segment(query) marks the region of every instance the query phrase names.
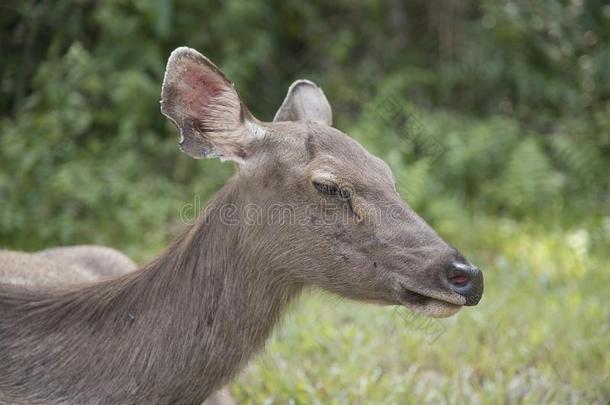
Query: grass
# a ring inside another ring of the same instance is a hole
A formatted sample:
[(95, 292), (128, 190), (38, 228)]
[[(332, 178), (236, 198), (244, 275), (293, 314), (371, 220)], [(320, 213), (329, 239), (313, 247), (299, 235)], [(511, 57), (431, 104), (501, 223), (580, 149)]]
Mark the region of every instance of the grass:
[(349, 404), (446, 404), (477, 403), (486, 404), (521, 403), (529, 404), (606, 403), (610, 400), (610, 357), (606, 356), (610, 345), (610, 268), (607, 253), (591, 253), (591, 231), (580, 229), (551, 232), (533, 224), (520, 224), (509, 221), (491, 221), (484, 218), (470, 222), (468, 235), (460, 237), (447, 227), (444, 232), (447, 239), (459, 241), (461, 250), (485, 271), (486, 292), (479, 306), (464, 309), (452, 318), (437, 320), (418, 318), (404, 309), (368, 305), (347, 301), (322, 293), (307, 294), (287, 315), (262, 354), (242, 373), (232, 387), (233, 394), (240, 403)]

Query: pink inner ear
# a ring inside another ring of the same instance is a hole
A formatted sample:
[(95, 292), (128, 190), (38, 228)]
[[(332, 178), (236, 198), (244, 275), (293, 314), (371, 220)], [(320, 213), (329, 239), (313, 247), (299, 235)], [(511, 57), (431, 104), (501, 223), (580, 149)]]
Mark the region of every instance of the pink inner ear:
[(223, 93), (224, 88), (228, 85), (213, 72), (200, 65), (189, 64), (182, 76), (180, 94), (181, 102), (189, 114), (195, 117), (200, 117), (204, 116), (211, 103)]

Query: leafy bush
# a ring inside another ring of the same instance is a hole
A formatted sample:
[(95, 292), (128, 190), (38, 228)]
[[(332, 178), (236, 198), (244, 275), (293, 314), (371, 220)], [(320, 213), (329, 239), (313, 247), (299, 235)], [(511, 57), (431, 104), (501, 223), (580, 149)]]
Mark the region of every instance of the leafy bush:
[(392, 164), (408, 199), (434, 221), (433, 206), (443, 201), (457, 210), (479, 210), (521, 217), (552, 213), (562, 219), (565, 207), (573, 212), (601, 212), (608, 201), (609, 93), (608, 66), (609, 8), (582, 3), (565, 4), (553, 1), (460, 3), (452, 12), (419, 0), (409, 5), (366, 3), (356, 7), (344, 2), (287, 3), (190, 1), (153, 2), (113, 0), (97, 4), (75, 0), (46, 3), (8, 2), (0, 19), (6, 39), (2, 44), (3, 63), (0, 171), (0, 244), (21, 248), (91, 241), (128, 247), (146, 233), (157, 247), (167, 239), (186, 196), (196, 193), (208, 197), (229, 174), (231, 168), (212, 162), (193, 162), (176, 152), (174, 129), (160, 116), (157, 103), (165, 60), (171, 49), (184, 43), (204, 51), (230, 75), (257, 116), (269, 119), (279, 104), (290, 81), (303, 75), (321, 81), (335, 109), (338, 124)]

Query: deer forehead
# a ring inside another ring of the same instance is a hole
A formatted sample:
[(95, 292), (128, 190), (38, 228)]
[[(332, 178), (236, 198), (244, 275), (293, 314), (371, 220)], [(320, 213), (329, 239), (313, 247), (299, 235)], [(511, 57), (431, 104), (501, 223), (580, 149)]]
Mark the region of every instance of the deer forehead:
[[(395, 181), (393, 174), (387, 163), (368, 152), (361, 144), (344, 133), (334, 128), (318, 122), (303, 121), (289, 122), (266, 123), (264, 130), (266, 135), (265, 140), (266, 146), (261, 148), (262, 152), (256, 161), (260, 164), (276, 166), (278, 171), (287, 166), (294, 166), (305, 167), (309, 178), (329, 181), (388, 187), (393, 190)], [(253, 169), (250, 173), (257, 173)], [(252, 164), (252, 168), (258, 164)]]

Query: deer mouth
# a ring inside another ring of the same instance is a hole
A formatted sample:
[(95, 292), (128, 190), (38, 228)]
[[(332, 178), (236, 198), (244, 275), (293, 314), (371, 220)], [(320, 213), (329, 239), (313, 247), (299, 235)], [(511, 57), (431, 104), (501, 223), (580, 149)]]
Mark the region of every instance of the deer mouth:
[(464, 298), (457, 296), (441, 294), (430, 292), (420, 292), (402, 285), (400, 295), (400, 300), (401, 304), (413, 310), (420, 315), (436, 318), (440, 318), (452, 316), (459, 311), (464, 304)]

